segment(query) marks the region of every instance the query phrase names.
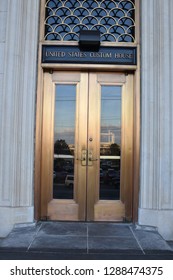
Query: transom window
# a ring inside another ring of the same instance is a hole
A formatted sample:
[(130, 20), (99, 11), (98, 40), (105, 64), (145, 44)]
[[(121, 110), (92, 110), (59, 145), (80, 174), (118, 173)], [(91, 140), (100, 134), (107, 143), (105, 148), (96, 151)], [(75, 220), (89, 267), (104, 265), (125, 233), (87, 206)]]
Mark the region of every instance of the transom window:
[(47, 0), (45, 7), (46, 11), (45, 20), (45, 40), (70, 41), (79, 41), (79, 34), (80, 30), (99, 30), (101, 34), (101, 41), (116, 42), (135, 42), (135, 0), (112, 0), (114, 1), (106, 0), (95, 1), (91, 0)]

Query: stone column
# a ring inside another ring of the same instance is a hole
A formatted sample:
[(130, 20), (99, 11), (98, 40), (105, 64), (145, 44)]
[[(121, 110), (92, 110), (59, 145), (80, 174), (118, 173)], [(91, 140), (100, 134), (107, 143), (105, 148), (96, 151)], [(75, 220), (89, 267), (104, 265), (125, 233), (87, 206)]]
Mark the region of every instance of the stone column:
[(2, 47), (0, 67), (0, 146), (0, 218), (1, 222), (0, 231), (0, 236), (5, 236), (12, 228), (15, 223), (20, 223), (33, 222), (33, 190), (34, 154), (34, 138), (35, 116), (36, 87), (37, 73), (37, 55), (38, 37), (39, 15), (39, 0), (0, 0), (0, 29), (3, 35), (0, 40), (0, 50)]
[(142, 0), (141, 3), (141, 169), (140, 192), (139, 225), (148, 225), (157, 227), (161, 235), (168, 240), (173, 239), (173, 15), (173, 0)]

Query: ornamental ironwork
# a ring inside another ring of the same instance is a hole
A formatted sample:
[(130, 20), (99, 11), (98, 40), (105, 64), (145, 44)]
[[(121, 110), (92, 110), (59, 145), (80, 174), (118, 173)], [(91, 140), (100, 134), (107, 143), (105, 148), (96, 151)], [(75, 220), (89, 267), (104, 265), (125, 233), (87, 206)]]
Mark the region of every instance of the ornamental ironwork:
[(45, 7), (46, 11), (45, 22), (45, 40), (72, 41), (79, 41), (79, 34), (80, 30), (99, 30), (101, 34), (101, 41), (114, 42), (135, 42), (135, 0), (112, 0), (114, 1), (106, 0), (95, 1), (91, 0), (47, 0)]

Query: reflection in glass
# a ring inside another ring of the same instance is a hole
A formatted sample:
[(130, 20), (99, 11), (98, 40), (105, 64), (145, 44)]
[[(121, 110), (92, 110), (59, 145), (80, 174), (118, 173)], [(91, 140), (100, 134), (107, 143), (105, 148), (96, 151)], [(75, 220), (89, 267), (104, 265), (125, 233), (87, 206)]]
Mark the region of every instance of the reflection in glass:
[(120, 166), (121, 144), (121, 86), (102, 86), (101, 91), (101, 124), (100, 147), (100, 199), (111, 200), (120, 200)]
[(73, 199), (74, 175), (74, 161), (75, 139), (75, 113), (76, 107), (75, 109), (76, 99), (76, 85), (56, 85), (55, 99), (54, 132), (54, 165), (53, 182), (54, 180), (53, 189), (53, 199)]

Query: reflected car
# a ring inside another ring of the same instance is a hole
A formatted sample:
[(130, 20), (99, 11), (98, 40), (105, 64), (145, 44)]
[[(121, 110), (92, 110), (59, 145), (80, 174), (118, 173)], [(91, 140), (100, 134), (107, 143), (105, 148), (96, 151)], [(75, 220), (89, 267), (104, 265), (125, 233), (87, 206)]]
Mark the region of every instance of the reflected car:
[(100, 182), (103, 183), (104, 177), (104, 173), (102, 168), (100, 168)]
[(74, 171), (74, 167), (69, 165), (65, 166), (64, 165), (64, 170), (69, 173), (73, 173)]
[(56, 170), (55, 174), (56, 172), (56, 177), (54, 177), (55, 183), (64, 183), (64, 181), (68, 173), (64, 171), (57, 172)]
[(72, 175), (67, 175), (65, 181), (65, 185), (68, 187), (73, 187), (74, 183), (74, 176)]
[(106, 183), (110, 183), (113, 184), (119, 181), (119, 171), (115, 171), (114, 169), (109, 169), (104, 179), (105, 184)]

